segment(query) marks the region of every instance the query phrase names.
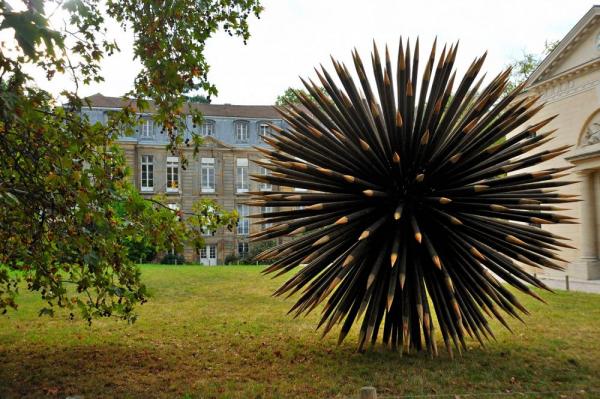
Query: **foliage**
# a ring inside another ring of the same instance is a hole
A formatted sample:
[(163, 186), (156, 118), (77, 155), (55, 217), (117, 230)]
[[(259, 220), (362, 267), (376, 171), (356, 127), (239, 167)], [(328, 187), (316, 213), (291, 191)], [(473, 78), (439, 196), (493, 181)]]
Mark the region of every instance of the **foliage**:
[(227, 265), (232, 265), (239, 264), (240, 260), (240, 259), (237, 255), (233, 254), (228, 254), (224, 259), (224, 264)]
[[(310, 98), (314, 97), (304, 89), (288, 87), (284, 92), (284, 93), (278, 96), (275, 102), (275, 106), (283, 106), (287, 104), (300, 104), (299, 96), (305, 96)], [(326, 97), (330, 96), (322, 85), (319, 89), (321, 94), (322, 94)]]
[(124, 238), (123, 242), (127, 247), (129, 258), (134, 261), (139, 261), (138, 248), (142, 248), (142, 253), (148, 256), (159, 253), (173, 251), (178, 254), (183, 252), (186, 245), (191, 245), (197, 252), (205, 246), (204, 234), (214, 234), (221, 226), (231, 232), (236, 225), (238, 220), (237, 210), (227, 211), (214, 200), (206, 198), (201, 198), (192, 204), (191, 212), (169, 209), (166, 195), (162, 194), (156, 195), (150, 200), (145, 199), (136, 191), (130, 188), (129, 192), (128, 201), (119, 203), (115, 205), (117, 215), (125, 219), (129, 215), (136, 216), (138, 222), (134, 231), (130, 236)]
[(186, 102), (191, 103), (199, 103), (210, 104), (211, 100), (210, 96), (198, 95), (187, 95), (185, 99)]
[(218, 228), (224, 227), (231, 232), (237, 224), (239, 216), (237, 210), (227, 211), (215, 201), (211, 199), (201, 198), (194, 203), (192, 207), (192, 213), (186, 219), (189, 232), (189, 242), (193, 245), (198, 255), (201, 248), (205, 246), (204, 234), (214, 235)]
[(540, 54), (524, 51), (523, 50), (521, 58), (513, 60), (509, 65), (512, 69), (509, 81), (505, 89), (505, 93), (509, 93), (522, 83), (526, 81), (527, 79), (539, 65), (545, 56), (549, 55), (556, 47), (560, 41), (546, 41), (544, 45), (544, 51)]
[[(183, 143), (184, 137), (179, 133), (185, 131), (185, 120), (179, 116), (186, 110), (185, 99), (181, 94), (202, 89), (209, 97), (217, 94), (216, 87), (208, 81), (209, 64), (204, 56), (204, 42), (222, 27), (229, 35), (242, 37), (245, 43), (249, 36), (247, 19), (251, 15), (259, 16), (262, 10), (259, 0), (178, 0), (168, 1), (108, 0), (106, 12), (125, 28), (131, 27), (136, 34), (134, 45), (135, 56), (141, 61), (143, 68), (136, 78), (132, 93), (138, 106), (143, 108), (147, 99), (153, 100), (158, 108), (154, 120), (164, 126), (173, 145), (177, 146)], [(201, 116), (198, 111), (189, 111), (195, 124), (201, 123)], [(199, 143), (197, 136), (194, 142), (196, 151)], [(101, 27), (97, 23), (94, 28)]]
[(136, 241), (132, 240), (128, 237), (125, 237), (122, 242), (127, 249), (128, 257), (131, 261), (138, 263), (149, 263), (153, 262), (157, 255), (157, 253), (153, 246), (150, 243), (148, 239), (144, 239), (140, 241)]
[[(124, 161), (121, 151), (112, 144), (104, 129), (96, 125), (91, 125), (77, 116), (63, 109), (51, 106), (47, 93), (31, 88), (24, 88), (24, 76), (16, 71), (1, 88), (0, 95), (0, 259), (0, 310), (16, 306), (15, 299), (18, 277), (23, 276), (29, 290), (38, 291), (49, 306), (40, 311), (52, 315), (54, 306), (79, 308), (86, 319), (114, 314), (130, 319), (134, 303), (145, 300), (145, 290), (139, 279), (139, 272), (128, 258), (120, 238), (134, 234), (135, 216), (127, 220), (118, 218), (112, 206), (115, 202), (127, 201)], [(72, 283), (74, 290), (66, 289)]]
[(256, 259), (259, 254), (268, 250), (276, 246), (276, 240), (267, 240), (251, 244), (247, 256), (249, 262), (255, 261), (254, 262), (258, 261), (261, 264), (267, 264), (272, 263), (272, 260), (260, 260)]
[[(136, 112), (147, 108), (153, 100), (156, 121), (169, 133), (172, 152), (178, 151), (185, 167), (182, 144), (186, 93), (200, 89), (212, 96), (217, 90), (208, 80), (209, 65), (204, 56), (204, 42), (218, 30), (223, 29), (231, 35), (249, 39), (247, 18), (262, 11), (258, 0), (177, 0), (168, 2), (76, 0), (61, 2), (37, 0), (18, 2), (0, 2), (0, 32), (7, 36), (0, 51), (0, 311), (15, 308), (20, 279), (25, 280), (27, 290), (39, 292), (46, 305), (40, 314), (53, 314), (55, 306), (68, 308), (72, 315), (77, 308), (88, 321), (94, 317), (114, 315), (134, 321), (133, 306), (146, 300), (146, 291), (132, 258), (151, 249), (158, 253), (172, 247), (181, 248), (188, 239), (198, 244), (199, 221), (182, 222), (159, 200), (153, 200), (151, 206), (128, 185), (124, 156), (114, 142), (121, 133), (131, 133), (136, 121)], [(92, 124), (79, 112), (87, 103), (78, 96), (79, 86), (103, 80), (100, 68), (101, 60), (119, 50), (117, 43), (109, 38), (106, 27), (114, 20), (134, 36), (134, 51), (142, 66), (129, 95), (135, 102), (112, 115), (106, 125)], [(42, 70), (49, 80), (57, 74), (68, 74), (74, 82), (74, 88), (65, 87), (61, 94), (61, 106), (51, 94), (39, 89), (25, 70)], [(194, 208), (203, 223), (208, 218), (211, 230), (221, 221), (230, 228), (236, 217), (235, 213), (206, 216), (207, 203)], [(54, 15), (59, 8), (61, 16), (53, 19), (46, 13), (48, 7)], [(196, 149), (201, 140), (194, 138), (192, 143)], [(193, 118), (198, 121), (201, 116), (194, 112)]]
[(168, 253), (162, 258), (160, 263), (163, 264), (176, 265), (180, 265), (185, 264), (185, 260), (183, 256), (183, 255), (176, 253)]

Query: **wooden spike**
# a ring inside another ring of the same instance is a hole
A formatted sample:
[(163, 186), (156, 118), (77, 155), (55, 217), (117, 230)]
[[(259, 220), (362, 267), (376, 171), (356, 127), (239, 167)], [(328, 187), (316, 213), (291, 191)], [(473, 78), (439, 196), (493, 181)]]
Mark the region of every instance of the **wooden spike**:
[(450, 158), (450, 162), (454, 164), (457, 163), (460, 159), (462, 155), (462, 153), (457, 153)]
[(401, 218), (404, 205), (403, 203), (400, 203), (396, 208), (393, 216), (395, 220), (399, 220)]
[(337, 225), (344, 224), (348, 223), (349, 220), (347, 216), (344, 216), (340, 218), (333, 224)]
[[(317, 80), (301, 79), (306, 91), (297, 91), (298, 103), (278, 107), (286, 127), (271, 127), (276, 134), (262, 139), (271, 147), (258, 146), (256, 165), (265, 168), (269, 174), (250, 174), (253, 181), (271, 185), (272, 191), (251, 191), (249, 199), (240, 197), (237, 204), (272, 209), (247, 216), (255, 220), (249, 241), (270, 240), (278, 243), (255, 258), (274, 262), (264, 270), (277, 276), (294, 271), (274, 295), (299, 295), (290, 312), (296, 317), (310, 312), (324, 304), (318, 326), (324, 325), (323, 335), (341, 323), (339, 342), (359, 323), (358, 349), (362, 350), (379, 339), (402, 353), (414, 350), (427, 350), (431, 356), (437, 355), (437, 335), (432, 321), (434, 317), (450, 356), (466, 347), (465, 337), (496, 340), (487, 319), (494, 318), (510, 330), (503, 312), (518, 319), (528, 311), (518, 302), (510, 287), (542, 300), (529, 286), (547, 290), (543, 283), (523, 270), (523, 265), (561, 270), (565, 261), (558, 250), (573, 247), (567, 238), (527, 224), (577, 224), (573, 216), (560, 214), (563, 204), (582, 200), (578, 196), (561, 192), (563, 186), (576, 182), (567, 178), (571, 166), (543, 168), (540, 163), (571, 152), (571, 146), (548, 147), (556, 131), (543, 132), (554, 117), (533, 120), (543, 107), (540, 95), (522, 96), (523, 84), (504, 96), (511, 72), (508, 68), (490, 79), (479, 76), (487, 53), (473, 61), (462, 78), (455, 71), (458, 43), (446, 46), (438, 56), (435, 42), (425, 66), (419, 64), (419, 44), (411, 51), (410, 41), (400, 42), (396, 66), (392, 64), (387, 47), (383, 58), (374, 44), (369, 74), (356, 50), (351, 53), (356, 73), (332, 58), (333, 74), (322, 66), (315, 69)], [(295, 187), (309, 191), (294, 192)]]
[(428, 129), (426, 131), (421, 138), (420, 143), (421, 145), (425, 145), (429, 143), (430, 134)]
[(397, 111), (396, 114), (395, 120), (395, 124), (397, 128), (401, 128), (403, 125), (403, 120), (400, 111)]
[(365, 141), (361, 139), (359, 139), (359, 141), (361, 148), (365, 151), (370, 151), (371, 148), (370, 148), (369, 144)]

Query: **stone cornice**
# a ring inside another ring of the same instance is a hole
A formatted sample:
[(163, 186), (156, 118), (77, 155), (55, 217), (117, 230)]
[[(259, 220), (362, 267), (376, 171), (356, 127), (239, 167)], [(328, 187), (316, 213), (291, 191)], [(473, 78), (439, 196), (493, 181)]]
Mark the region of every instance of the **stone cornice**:
[(600, 57), (589, 61), (585, 63), (572, 68), (557, 75), (551, 77), (546, 80), (540, 82), (527, 87), (525, 92), (534, 91), (542, 91), (547, 89), (553, 86), (559, 85), (570, 79), (573, 79), (587, 72), (592, 70), (596, 70), (600, 68)]
[(564, 59), (578, 44), (582, 40), (589, 34), (591, 29), (600, 21), (600, 6), (595, 5), (591, 8), (564, 37), (555, 48), (540, 64), (527, 80), (528, 86), (532, 87), (545, 81), (554, 79), (554, 77), (546, 77), (560, 61)]

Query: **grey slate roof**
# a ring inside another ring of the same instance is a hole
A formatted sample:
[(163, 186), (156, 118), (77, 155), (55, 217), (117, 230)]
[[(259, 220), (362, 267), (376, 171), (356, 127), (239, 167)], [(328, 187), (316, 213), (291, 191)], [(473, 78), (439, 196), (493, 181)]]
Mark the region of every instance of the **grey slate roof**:
[[(204, 116), (248, 118), (282, 119), (274, 106), (268, 105), (244, 105), (188, 103), (189, 107), (199, 110)], [(135, 107), (135, 102), (131, 100), (126, 100), (119, 97), (108, 97), (98, 93), (86, 98), (92, 107), (107, 108), (120, 108), (132, 103)], [(153, 108), (152, 103), (150, 103), (150, 112)]]

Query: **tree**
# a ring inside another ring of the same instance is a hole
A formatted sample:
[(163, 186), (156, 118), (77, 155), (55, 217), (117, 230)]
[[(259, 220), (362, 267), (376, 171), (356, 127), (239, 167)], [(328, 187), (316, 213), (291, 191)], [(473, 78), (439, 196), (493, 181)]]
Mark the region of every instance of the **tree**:
[[(278, 96), (275, 102), (275, 106), (283, 106), (289, 103), (292, 104), (300, 104), (300, 99), (299, 101), (298, 95), (304, 95), (310, 98), (314, 98), (307, 90), (289, 87), (284, 91), (284, 93)], [(327, 92), (324, 87), (320, 86), (319, 89), (325, 96), (329, 98), (329, 94)]]
[[(141, 232), (154, 232), (147, 238), (158, 252), (169, 242), (179, 245), (197, 239), (199, 227), (182, 215), (184, 223), (158, 199), (147, 202), (127, 183), (124, 156), (115, 141), (123, 131), (130, 132), (135, 124), (135, 113), (147, 108), (151, 99), (156, 109), (155, 121), (163, 125), (171, 140), (171, 151), (182, 154), (185, 93), (200, 89), (212, 96), (217, 90), (208, 79), (209, 64), (204, 57), (204, 43), (216, 30), (223, 29), (232, 36), (249, 37), (247, 19), (252, 14), (258, 16), (262, 10), (259, 0), (220, 0), (126, 1), (72, 0), (61, 3), (34, 1), (0, 2), (0, 31), (15, 38), (0, 49), (0, 312), (17, 307), (16, 298), (22, 280), (28, 290), (39, 292), (47, 305), (39, 313), (52, 314), (55, 306), (69, 308), (73, 316), (76, 309), (89, 321), (98, 316), (117, 316), (131, 321), (135, 319), (134, 306), (147, 299), (139, 270), (129, 257), (127, 241), (139, 241)], [(91, 124), (79, 111), (87, 104), (78, 94), (80, 86), (103, 80), (99, 61), (119, 50), (118, 45), (106, 37), (107, 26), (112, 18), (133, 34), (135, 57), (141, 61), (142, 68), (128, 97), (135, 101), (112, 116), (107, 125)], [(59, 74), (69, 74), (76, 85), (61, 92), (61, 101), (37, 87), (26, 71), (35, 68), (44, 71), (48, 80)], [(235, 212), (225, 213), (205, 203), (195, 208), (193, 214), (207, 212), (211, 226), (233, 226), (237, 217)], [(56, 30), (45, 10), (61, 7), (68, 17)], [(195, 138), (192, 143), (196, 150), (201, 141)], [(202, 116), (196, 111), (193, 116), (198, 121)]]
[(201, 95), (190, 95), (186, 96), (186, 102), (193, 103), (198, 103), (209, 104), (211, 103), (211, 99), (209, 96)]
[(547, 41), (545, 43), (543, 52), (539, 54), (523, 51), (521, 58), (513, 60), (509, 65), (512, 69), (511, 75), (508, 83), (504, 93), (509, 93), (520, 84), (526, 81), (531, 74), (537, 68), (544, 58), (546, 56), (550, 54), (556, 47), (560, 41)]

